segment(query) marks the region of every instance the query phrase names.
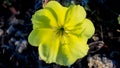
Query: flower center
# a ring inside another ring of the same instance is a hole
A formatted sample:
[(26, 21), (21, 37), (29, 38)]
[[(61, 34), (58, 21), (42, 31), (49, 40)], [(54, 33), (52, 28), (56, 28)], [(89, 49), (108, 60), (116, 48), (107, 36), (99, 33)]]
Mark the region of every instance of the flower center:
[(58, 30), (60, 31), (60, 36), (63, 36), (65, 31), (64, 27), (62, 27)]
[(64, 28), (62, 27), (61, 26), (60, 31), (64, 31)]
[(62, 37), (65, 33), (65, 28), (63, 27), (61, 27), (57, 29), (57, 31), (56, 35)]

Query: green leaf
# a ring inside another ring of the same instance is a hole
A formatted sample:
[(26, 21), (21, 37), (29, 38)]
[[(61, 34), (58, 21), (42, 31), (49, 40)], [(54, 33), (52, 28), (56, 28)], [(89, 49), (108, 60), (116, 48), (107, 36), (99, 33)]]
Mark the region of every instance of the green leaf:
[(120, 24), (120, 14), (117, 19), (118, 20), (118, 24)]

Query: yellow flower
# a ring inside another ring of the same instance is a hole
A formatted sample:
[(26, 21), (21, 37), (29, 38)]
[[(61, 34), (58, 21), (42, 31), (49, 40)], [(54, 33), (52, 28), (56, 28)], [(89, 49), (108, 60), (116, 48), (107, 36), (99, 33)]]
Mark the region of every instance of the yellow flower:
[(83, 57), (88, 54), (87, 53), (89, 48), (87, 44), (87, 40), (93, 35), (95, 30), (93, 25), (91, 21), (88, 19), (86, 19), (86, 13), (83, 7), (79, 5), (72, 5), (69, 7), (64, 7), (60, 5), (57, 1), (49, 1), (46, 6), (42, 9), (35, 12), (35, 13), (32, 17), (33, 29), (28, 38), (29, 43), (34, 46), (38, 46), (39, 54), (40, 58), (48, 63), (56, 63), (61, 65), (68, 66), (72, 64), (78, 59), (82, 58)]

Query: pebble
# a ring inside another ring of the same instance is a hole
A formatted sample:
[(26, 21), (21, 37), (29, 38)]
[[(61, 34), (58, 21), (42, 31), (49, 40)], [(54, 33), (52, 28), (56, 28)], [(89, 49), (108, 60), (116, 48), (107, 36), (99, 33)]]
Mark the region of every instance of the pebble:
[(0, 23), (0, 27), (3, 27), (4, 26), (4, 22), (1, 21)]
[(24, 23), (24, 20), (18, 19), (14, 16), (12, 16), (9, 20), (9, 22), (10, 20), (9, 25), (13, 25), (22, 24)]
[(22, 32), (18, 30), (15, 34), (16, 37), (21, 37), (22, 36)]
[(4, 32), (1, 28), (0, 31), (0, 36), (2, 36)]
[(97, 68), (116, 68), (116, 67), (112, 60), (106, 57), (105, 55), (103, 56), (99, 54), (95, 54), (94, 56), (89, 56), (88, 59), (88, 67), (90, 68), (94, 68), (92, 67)]
[(25, 48), (26, 50), (28, 43), (26, 40), (20, 40), (15, 42), (16, 47), (16, 51), (19, 53), (22, 53)]
[(11, 34), (15, 31), (15, 29), (12, 24), (6, 31), (6, 33)]

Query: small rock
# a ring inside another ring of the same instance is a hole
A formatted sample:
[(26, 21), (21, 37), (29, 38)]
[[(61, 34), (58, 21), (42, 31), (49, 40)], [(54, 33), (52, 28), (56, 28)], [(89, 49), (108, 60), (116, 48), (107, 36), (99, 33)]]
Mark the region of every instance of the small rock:
[(93, 56), (89, 56), (88, 59), (88, 67), (91, 68), (116, 68), (116, 67), (112, 60), (107, 58), (106, 56), (103, 56), (99, 54), (97, 54)]
[(113, 33), (112, 32), (108, 32), (108, 36), (111, 37), (113, 37)]
[(0, 31), (0, 36), (2, 36), (4, 32), (1, 28)]
[(13, 36), (9, 41), (8, 41), (10, 45), (14, 45), (14, 44), (16, 40)]
[(19, 37), (18, 36), (20, 37), (22, 34), (22, 32), (21, 31), (17, 31), (15, 34), (15, 36)]
[(16, 40), (13, 36), (10, 40), (11, 42), (15, 42)]
[(17, 46), (19, 46), (20, 45), (20, 41), (16, 41), (15, 44)]
[(14, 16), (10, 17), (9, 21), (11, 22), (8, 24), (12, 25), (23, 24), (24, 22), (24, 20), (18, 19)]
[(3, 27), (4, 26), (4, 22), (0, 21), (0, 27)]
[(16, 47), (16, 51), (20, 53), (22, 53), (24, 49), (26, 49), (28, 44), (26, 40), (21, 40), (23, 41), (19, 40), (21, 41), (17, 41), (16, 40), (15, 45), (18, 45)]
[(15, 28), (11, 25), (6, 31), (6, 33), (10, 34), (14, 32), (15, 30)]
[(95, 41), (99, 41), (99, 37), (96, 35), (95, 35), (91, 38)]

